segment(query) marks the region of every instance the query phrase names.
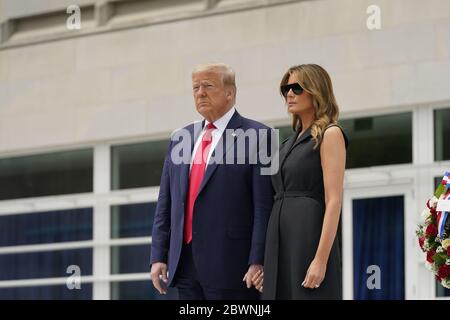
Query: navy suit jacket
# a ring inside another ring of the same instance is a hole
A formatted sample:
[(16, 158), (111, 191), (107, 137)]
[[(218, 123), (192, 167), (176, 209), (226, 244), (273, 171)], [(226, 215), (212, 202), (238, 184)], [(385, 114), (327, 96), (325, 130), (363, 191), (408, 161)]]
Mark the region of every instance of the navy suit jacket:
[[(223, 146), (223, 157), (233, 158), (234, 164), (221, 164), (209, 162), (194, 205), (192, 251), (200, 283), (205, 287), (228, 289), (244, 289), (244, 284), (242, 280), (250, 264), (263, 264), (267, 224), (273, 203), (273, 189), (269, 175), (261, 175), (260, 170), (263, 166), (260, 161), (250, 163), (249, 158), (256, 148), (248, 143), (244, 155), (237, 153), (236, 143), (232, 144), (240, 136), (225, 130), (212, 154), (211, 159), (218, 151), (219, 144)], [(164, 164), (161, 180), (152, 233), (151, 263), (163, 262), (168, 264), (169, 278), (169, 286), (173, 286), (173, 281), (180, 258), (182, 248), (186, 198), (188, 187), (191, 157), (194, 144), (202, 129), (201, 122), (184, 127), (184, 132), (189, 132), (190, 138), (174, 141), (175, 132), (172, 136)], [(268, 145), (273, 134), (270, 128), (261, 123), (242, 117), (236, 110), (225, 129), (266, 129)], [(175, 163), (171, 157), (172, 152), (188, 157), (186, 163)], [(180, 151), (179, 147), (184, 144), (186, 148)], [(243, 165), (238, 163), (245, 160)]]

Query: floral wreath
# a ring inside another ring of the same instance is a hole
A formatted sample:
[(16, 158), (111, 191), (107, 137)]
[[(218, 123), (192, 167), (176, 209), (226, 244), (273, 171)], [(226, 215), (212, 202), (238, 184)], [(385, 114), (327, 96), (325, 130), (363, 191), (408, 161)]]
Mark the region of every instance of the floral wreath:
[(435, 274), (436, 280), (440, 282), (443, 287), (450, 289), (450, 221), (448, 211), (443, 211), (443, 207), (447, 207), (450, 202), (450, 173), (445, 171), (445, 175), (436, 190), (433, 197), (426, 202), (426, 207), (422, 213), (423, 222), (419, 224), (416, 233), (421, 250), (426, 253), (426, 260), (425, 264), (427, 268)]

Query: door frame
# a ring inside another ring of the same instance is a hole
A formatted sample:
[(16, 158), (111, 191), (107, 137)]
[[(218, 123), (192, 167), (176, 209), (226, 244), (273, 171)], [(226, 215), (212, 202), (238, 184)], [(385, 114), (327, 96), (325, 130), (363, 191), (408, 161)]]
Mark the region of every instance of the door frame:
[(405, 282), (405, 299), (415, 299), (417, 290), (417, 284), (412, 280), (417, 279), (418, 266), (417, 261), (417, 253), (414, 251), (411, 234), (415, 231), (415, 219), (417, 215), (414, 202), (413, 185), (410, 183), (401, 183), (397, 184), (381, 184), (373, 186), (345, 188), (343, 199), (342, 222), (342, 245), (343, 283), (343, 297), (346, 301), (354, 299), (353, 280), (353, 200), (368, 198), (374, 198), (394, 196), (403, 196), (404, 202), (404, 246), (405, 250), (404, 254)]

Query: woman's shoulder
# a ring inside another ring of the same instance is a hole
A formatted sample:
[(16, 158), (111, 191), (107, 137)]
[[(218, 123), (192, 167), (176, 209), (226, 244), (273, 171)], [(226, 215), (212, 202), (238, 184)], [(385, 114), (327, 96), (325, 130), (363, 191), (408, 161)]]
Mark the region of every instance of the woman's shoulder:
[(330, 137), (335, 139), (339, 139), (340, 136), (343, 136), (345, 144), (346, 150), (348, 147), (348, 139), (343, 128), (340, 125), (336, 124), (330, 124), (324, 129), (323, 134), (323, 139), (327, 138), (325, 137)]

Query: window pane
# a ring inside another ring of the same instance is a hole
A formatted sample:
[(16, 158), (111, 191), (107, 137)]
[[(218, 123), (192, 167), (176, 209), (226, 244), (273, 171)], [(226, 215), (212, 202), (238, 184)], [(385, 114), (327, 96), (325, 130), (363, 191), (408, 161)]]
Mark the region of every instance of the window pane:
[(0, 254), (0, 280), (28, 279), (37, 278), (65, 277), (70, 275), (66, 272), (69, 265), (78, 265), (82, 275), (92, 275), (92, 248), (86, 248), (84, 249), (76, 249), (60, 251), (35, 252), (27, 253)]
[(135, 237), (150, 236), (152, 231), (154, 214), (156, 207), (156, 203), (143, 203), (139, 204), (121, 205), (111, 207), (111, 234), (112, 238), (120, 238)]
[(150, 259), (151, 247), (150, 243), (148, 244), (139, 245), (117, 246), (111, 247), (111, 274), (136, 273), (140, 273), (149, 272), (150, 268)]
[(92, 300), (92, 283), (81, 283), (81, 288), (70, 290), (64, 285), (54, 285), (31, 287), (3, 288), (0, 288), (0, 300)]
[(111, 282), (111, 299), (114, 300), (177, 300), (178, 295), (175, 288), (168, 288), (167, 295), (161, 295), (153, 286), (151, 280), (147, 280), (143, 281), (138, 281), (116, 282)]
[(441, 110), (434, 110), (434, 120), (435, 128), (434, 132), (435, 146), (435, 160), (437, 161), (446, 160), (450, 160), (450, 147), (448, 143), (446, 143), (445, 137), (448, 137), (450, 133), (450, 127), (447, 125), (450, 121), (450, 109), (445, 109)]
[(0, 159), (0, 200), (31, 197), (66, 194), (92, 192), (93, 178), (93, 154), (92, 149), (80, 150), (30, 156)]
[(412, 163), (412, 113), (397, 114), (353, 119), (348, 119), (339, 121), (343, 128), (349, 139), (349, 146), (347, 154), (347, 168), (354, 168), (405, 163)]
[(12, 215), (0, 216), (0, 246), (9, 246), (35, 244), (63, 242), (70, 241), (80, 241), (92, 239), (92, 208), (85, 208), (83, 209), (63, 210), (57, 211), (33, 213), (29, 214)]
[(112, 163), (111, 167), (112, 172), (111, 187), (113, 190), (130, 188), (153, 186), (159, 186), (164, 160), (168, 146), (168, 140), (159, 140), (150, 142), (119, 146), (112, 147)]

